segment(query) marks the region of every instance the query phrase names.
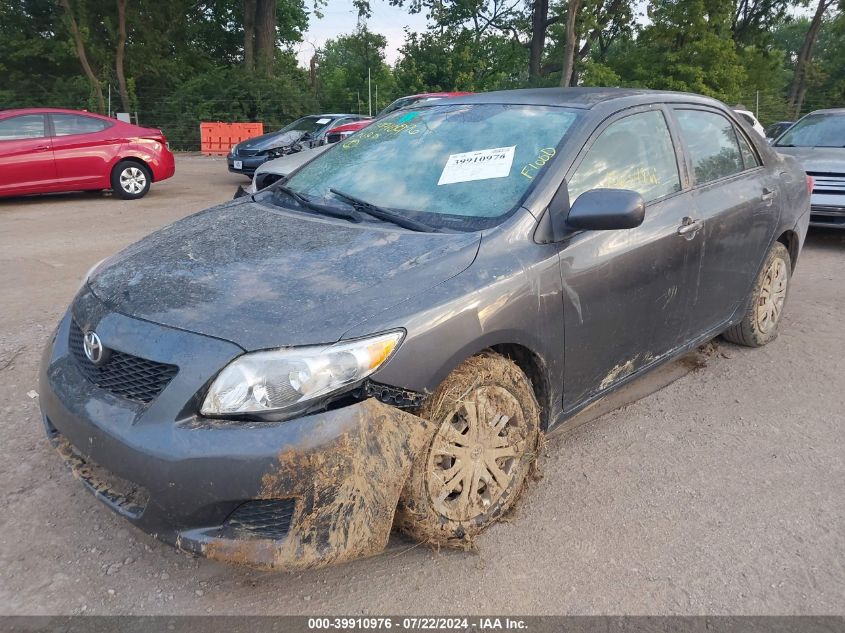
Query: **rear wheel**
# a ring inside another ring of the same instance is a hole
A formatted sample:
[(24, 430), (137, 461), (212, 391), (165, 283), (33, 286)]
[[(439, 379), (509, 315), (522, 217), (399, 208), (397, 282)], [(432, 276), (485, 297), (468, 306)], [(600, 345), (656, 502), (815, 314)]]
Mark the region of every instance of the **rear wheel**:
[(115, 195), (123, 199), (137, 199), (143, 197), (148, 192), (151, 182), (151, 174), (148, 168), (139, 162), (125, 160), (118, 163), (112, 171), (111, 179), (112, 189)]
[(511, 361), (495, 353), (485, 353), (469, 359), (451, 373), (418, 414), (434, 423), (438, 428), (430, 445), (417, 457), (400, 499), (396, 523), (398, 528), (412, 538), (431, 544), (461, 547), (470, 545), (473, 538), (491, 524), (513, 505), (519, 496), (538, 453), (540, 438), (539, 408), (530, 383), (524, 373)]
[(791, 259), (787, 248), (778, 241), (769, 252), (752, 292), (748, 309), (742, 321), (725, 331), (722, 336), (729, 341), (746, 346), (757, 347), (764, 345), (777, 337), (779, 324), (782, 316), (791, 278)]

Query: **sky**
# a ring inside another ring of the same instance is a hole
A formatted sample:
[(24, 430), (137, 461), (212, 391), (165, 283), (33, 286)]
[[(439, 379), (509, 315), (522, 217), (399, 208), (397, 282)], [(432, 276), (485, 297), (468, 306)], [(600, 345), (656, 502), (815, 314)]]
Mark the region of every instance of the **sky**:
[[(356, 27), (357, 13), (350, 0), (329, 0), (323, 11), (324, 16), (321, 20), (311, 15), (309, 28), (305, 34), (302, 43), (297, 46), (297, 57), (300, 65), (307, 68), (316, 48), (320, 47), (328, 40), (343, 34), (350, 34)], [(411, 30), (419, 32), (425, 29), (426, 21), (424, 15), (410, 15), (405, 8), (390, 6), (386, 0), (371, 0), (372, 16), (367, 22), (370, 31), (384, 35), (387, 39), (386, 62), (392, 65), (398, 57), (398, 50), (405, 40), (404, 29), (407, 25)]]

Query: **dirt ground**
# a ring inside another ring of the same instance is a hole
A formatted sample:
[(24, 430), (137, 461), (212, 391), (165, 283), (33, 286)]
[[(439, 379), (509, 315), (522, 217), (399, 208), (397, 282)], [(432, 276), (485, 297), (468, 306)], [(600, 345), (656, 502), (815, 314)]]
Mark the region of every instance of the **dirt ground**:
[(106, 195), (80, 194), (0, 201), (0, 571), (0, 614), (484, 614), (845, 614), (845, 336), (845, 233), (812, 231), (797, 269), (779, 339), (763, 349), (750, 350), (717, 341), (702, 367), (688, 372), (653, 394), (550, 439), (543, 462), (544, 479), (533, 486), (513, 517), (482, 535), (477, 552), (436, 551), (399, 542), (378, 557), (313, 572), (296, 574), (258, 572), (188, 557), (133, 528), (94, 499), (70, 475), (44, 437), (38, 412), (36, 374), (42, 347), (89, 266), (163, 224), (227, 199), (244, 179), (228, 174), (223, 160), (189, 156), (178, 158), (176, 178), (156, 185), (142, 201), (123, 202)]

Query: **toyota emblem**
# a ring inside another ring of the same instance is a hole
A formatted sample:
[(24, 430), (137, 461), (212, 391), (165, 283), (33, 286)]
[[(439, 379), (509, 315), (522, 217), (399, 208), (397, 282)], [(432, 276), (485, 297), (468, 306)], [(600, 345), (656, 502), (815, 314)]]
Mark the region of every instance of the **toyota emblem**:
[(93, 331), (89, 331), (84, 334), (83, 345), (84, 352), (89, 361), (95, 365), (101, 365), (107, 361), (108, 357), (108, 351), (103, 345), (99, 336)]

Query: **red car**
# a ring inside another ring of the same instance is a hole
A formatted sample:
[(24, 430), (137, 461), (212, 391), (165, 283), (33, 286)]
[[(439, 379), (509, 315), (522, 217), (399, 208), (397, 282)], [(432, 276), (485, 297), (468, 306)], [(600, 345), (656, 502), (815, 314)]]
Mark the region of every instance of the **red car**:
[(327, 143), (334, 143), (369, 125), (375, 120), (383, 116), (401, 108), (407, 107), (417, 102), (434, 100), (471, 94), (470, 92), (437, 92), (435, 93), (423, 93), (399, 98), (394, 101), (377, 114), (375, 118), (358, 121), (339, 126), (331, 130), (327, 137)]
[(146, 195), (151, 183), (174, 176), (175, 161), (161, 130), (136, 126), (107, 117), (87, 112), (61, 109), (32, 108), (0, 111), (0, 197), (66, 191), (111, 189), (119, 198), (136, 199)]

